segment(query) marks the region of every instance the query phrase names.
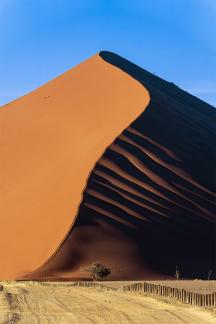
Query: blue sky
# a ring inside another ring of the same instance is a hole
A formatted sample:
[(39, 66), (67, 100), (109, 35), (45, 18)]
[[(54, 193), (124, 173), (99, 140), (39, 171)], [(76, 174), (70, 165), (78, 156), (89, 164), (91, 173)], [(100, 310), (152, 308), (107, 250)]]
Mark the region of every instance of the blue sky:
[(69, 69), (100, 50), (109, 50), (117, 53), (167, 80), (175, 83), (181, 87), (208, 102), (216, 107), (216, 0), (0, 0), (0, 106), (32, 90), (51, 79)]

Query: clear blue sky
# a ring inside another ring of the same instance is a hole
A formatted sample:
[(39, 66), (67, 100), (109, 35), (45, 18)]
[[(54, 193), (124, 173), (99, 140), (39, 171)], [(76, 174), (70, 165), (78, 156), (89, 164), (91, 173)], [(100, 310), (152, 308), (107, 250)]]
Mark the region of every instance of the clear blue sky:
[(16, 98), (30, 91), (101, 50), (109, 50), (117, 53), (167, 80), (171, 81), (215, 106), (216, 104), (216, 0), (0, 0), (0, 105)]

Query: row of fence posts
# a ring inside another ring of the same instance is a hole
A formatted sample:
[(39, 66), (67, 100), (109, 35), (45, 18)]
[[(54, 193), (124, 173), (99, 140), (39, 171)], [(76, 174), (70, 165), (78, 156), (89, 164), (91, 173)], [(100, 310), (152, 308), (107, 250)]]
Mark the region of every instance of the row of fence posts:
[(143, 292), (150, 295), (159, 296), (166, 298), (172, 298), (181, 302), (182, 303), (198, 306), (209, 307), (216, 307), (216, 292), (209, 294), (203, 294), (187, 291), (184, 289), (175, 288), (151, 283), (143, 282), (125, 286), (119, 289), (115, 289), (96, 282), (82, 281), (84, 282), (75, 282), (72, 286), (85, 287), (101, 288), (109, 291), (116, 290), (134, 292), (138, 291)]
[[(167, 298), (172, 298), (177, 300), (183, 303), (197, 306), (210, 307), (216, 307), (216, 292), (209, 294), (203, 294), (192, 292), (187, 291), (183, 289), (176, 288), (144, 282), (125, 286), (119, 289), (112, 288), (104, 285), (97, 282), (83, 281), (73, 282), (72, 286), (80, 287), (84, 287), (101, 288), (107, 291), (111, 291), (116, 290), (127, 292), (143, 292), (150, 295), (157, 296), (161, 296)], [(3, 285), (0, 285), (0, 291), (4, 290), (3, 289)]]
[(158, 296), (161, 296), (167, 298), (172, 298), (177, 300), (183, 303), (197, 306), (210, 307), (216, 307), (216, 292), (214, 292), (210, 294), (203, 294), (192, 292), (187, 291), (183, 289), (175, 288), (144, 282), (142, 283), (136, 283), (131, 285), (125, 286), (123, 286), (121, 290), (124, 291), (128, 291), (132, 292), (137, 291), (143, 292), (147, 294)]
[(73, 286), (80, 287), (85, 287), (98, 288), (103, 289), (107, 291), (111, 291), (116, 290), (116, 289), (106, 286), (103, 284), (97, 283), (99, 282), (85, 281), (78, 281), (73, 283)]

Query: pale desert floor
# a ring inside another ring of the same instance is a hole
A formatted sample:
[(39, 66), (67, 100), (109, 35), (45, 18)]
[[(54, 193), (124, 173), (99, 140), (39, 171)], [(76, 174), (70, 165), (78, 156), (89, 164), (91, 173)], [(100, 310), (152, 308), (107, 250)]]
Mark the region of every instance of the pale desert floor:
[(100, 289), (92, 288), (70, 287), (68, 284), (60, 286), (50, 284), (45, 286), (28, 283), (18, 283), (11, 282), (3, 284), (5, 289), (0, 292), (0, 323), (4, 324), (9, 323), (20, 323), (31, 324), (38, 323), (45, 324), (47, 323), (52, 324), (57, 323), (61, 324), (68, 323), (86, 324), (91, 323), (96, 323), (100, 324), (107, 323), (111, 324), (142, 323), (150, 324), (155, 323), (173, 324), (180, 323), (191, 323), (195, 324), (216, 323), (216, 318), (213, 312), (195, 307), (187, 306), (176, 303), (171, 304), (160, 300), (145, 296), (140, 293), (132, 293), (116, 291), (105, 291)]

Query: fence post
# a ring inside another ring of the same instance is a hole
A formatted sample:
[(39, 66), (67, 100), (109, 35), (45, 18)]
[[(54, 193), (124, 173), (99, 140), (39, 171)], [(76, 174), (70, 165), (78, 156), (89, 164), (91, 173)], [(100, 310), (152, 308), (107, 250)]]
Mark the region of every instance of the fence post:
[(205, 305), (204, 306), (206, 307), (208, 303), (208, 296), (205, 294), (204, 298), (205, 297), (204, 301), (205, 299)]
[(206, 306), (211, 307), (211, 294), (208, 294), (208, 305)]
[(202, 306), (202, 298), (201, 294), (198, 294), (198, 306)]
[(186, 292), (183, 288), (183, 303), (186, 303)]
[(213, 293), (209, 294), (209, 305), (211, 308), (213, 304), (212, 301), (213, 294), (211, 294)]
[(205, 306), (205, 296), (206, 295), (202, 294), (202, 306)]
[(200, 298), (199, 294), (196, 294), (196, 304), (198, 307), (200, 302)]
[(192, 292), (192, 305), (195, 305), (195, 293)]
[(177, 298), (175, 299), (179, 300), (180, 298), (180, 289), (177, 288)]

